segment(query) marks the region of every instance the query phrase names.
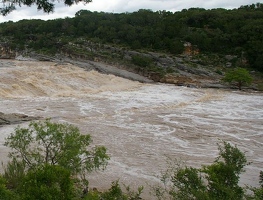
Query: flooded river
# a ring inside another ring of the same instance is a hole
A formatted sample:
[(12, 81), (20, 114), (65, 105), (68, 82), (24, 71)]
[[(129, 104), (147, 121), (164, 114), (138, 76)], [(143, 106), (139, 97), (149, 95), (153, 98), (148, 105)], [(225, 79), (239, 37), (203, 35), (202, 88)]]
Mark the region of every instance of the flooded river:
[[(167, 168), (166, 157), (184, 160), (187, 165), (198, 166), (211, 163), (218, 156), (217, 143), (223, 140), (237, 145), (241, 150), (246, 152), (247, 159), (251, 164), (246, 167), (246, 171), (241, 178), (241, 184), (257, 185), (259, 172), (263, 165), (263, 93), (253, 93), (233, 91), (179, 87), (172, 85), (139, 83), (111, 75), (107, 75), (92, 71), (88, 71), (69, 64), (61, 65), (50, 62), (44, 62), (5, 60), (0, 60), (0, 112), (9, 113), (19, 113), (46, 118), (61, 122), (67, 122), (78, 126), (83, 134), (90, 134), (93, 139), (93, 144), (106, 146), (111, 157), (106, 171), (90, 174), (90, 186), (100, 189), (109, 188), (112, 181), (118, 180), (127, 185), (135, 186), (145, 185), (145, 198), (151, 199), (147, 194), (149, 189), (147, 185), (155, 185), (159, 180), (156, 176)], [(3, 145), (4, 139), (13, 129), (15, 125), (0, 127), (0, 150), (1, 160), (5, 162), (8, 150)]]

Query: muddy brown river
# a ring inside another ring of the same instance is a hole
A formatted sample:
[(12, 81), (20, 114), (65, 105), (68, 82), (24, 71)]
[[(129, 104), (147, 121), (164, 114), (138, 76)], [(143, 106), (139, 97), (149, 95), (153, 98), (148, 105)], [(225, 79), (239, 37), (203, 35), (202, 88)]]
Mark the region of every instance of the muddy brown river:
[[(111, 158), (105, 171), (90, 174), (90, 187), (95, 187), (99, 189), (105, 189), (110, 187), (112, 181), (118, 180), (122, 183), (135, 187), (145, 185), (145, 190), (143, 195), (144, 199), (154, 199), (148, 195), (150, 185), (159, 183), (158, 174), (167, 168), (167, 158), (178, 159), (185, 161), (187, 165), (199, 167), (204, 164), (210, 163), (218, 156), (217, 143), (223, 140), (236, 145), (245, 152), (250, 165), (246, 167), (246, 172), (242, 175), (240, 183), (254, 186), (258, 186), (258, 176), (263, 164), (263, 93), (190, 88), (161, 84), (148, 84), (132, 81), (111, 75), (101, 74), (95, 71), (87, 71), (70, 64), (61, 65), (50, 62), (22, 61), (11, 60), (0, 60), (0, 112), (7, 113), (19, 113), (46, 118), (50, 118), (55, 121), (71, 123), (79, 127), (83, 134), (90, 134), (93, 139), (93, 145), (105, 145)], [(4, 139), (14, 129), (15, 125), (0, 127), (0, 149), (1, 161), (6, 162), (8, 149), (3, 146)], [(26, 122), (20, 126), (27, 126)]]

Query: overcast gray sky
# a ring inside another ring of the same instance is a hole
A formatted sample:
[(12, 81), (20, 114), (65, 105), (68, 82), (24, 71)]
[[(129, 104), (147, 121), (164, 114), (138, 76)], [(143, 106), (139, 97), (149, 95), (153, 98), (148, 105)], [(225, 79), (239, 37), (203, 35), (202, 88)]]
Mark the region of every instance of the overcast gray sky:
[(17, 7), (17, 10), (14, 11), (7, 16), (0, 16), (0, 23), (11, 20), (12, 21), (18, 21), (24, 19), (42, 19), (46, 20), (50, 19), (70, 17), (74, 17), (75, 13), (81, 9), (95, 11), (112, 12), (116, 13), (127, 12), (131, 12), (136, 11), (140, 9), (150, 9), (154, 11), (160, 10), (173, 11), (171, 12), (180, 11), (186, 8), (196, 7), (208, 9), (217, 8), (222, 8), (231, 9), (240, 7), (242, 5), (247, 5), (258, 2), (263, 3), (263, 0), (93, 0), (93, 2), (85, 5), (81, 3), (74, 5), (70, 7), (66, 6), (62, 3), (57, 3), (54, 13), (50, 14), (43, 13), (43, 11), (37, 11), (37, 8), (35, 6), (29, 7), (24, 6), (22, 7)]

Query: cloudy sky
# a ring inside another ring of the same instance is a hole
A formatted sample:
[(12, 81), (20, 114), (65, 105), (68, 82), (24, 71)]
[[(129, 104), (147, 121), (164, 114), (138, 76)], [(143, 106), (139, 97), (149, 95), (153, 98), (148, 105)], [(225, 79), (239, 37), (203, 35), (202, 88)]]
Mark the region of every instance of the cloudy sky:
[(47, 14), (42, 11), (37, 11), (37, 8), (35, 6), (29, 7), (16, 7), (18, 8), (6, 17), (0, 16), (0, 23), (11, 20), (12, 21), (18, 21), (24, 19), (43, 19), (45, 20), (58, 18), (73, 17), (77, 11), (82, 10), (80, 9), (95, 11), (112, 12), (116, 13), (127, 12), (131, 12), (136, 11), (140, 9), (150, 9), (154, 11), (160, 10), (173, 11), (171, 12), (180, 11), (185, 8), (197, 7), (202, 8), (208, 9), (217, 8), (222, 8), (231, 9), (240, 7), (242, 5), (247, 5), (258, 2), (263, 3), (263, 0), (93, 0), (93, 2), (85, 5), (81, 3), (77, 4), (70, 7), (66, 6), (62, 3), (57, 3), (56, 5), (55, 12), (51, 14)]

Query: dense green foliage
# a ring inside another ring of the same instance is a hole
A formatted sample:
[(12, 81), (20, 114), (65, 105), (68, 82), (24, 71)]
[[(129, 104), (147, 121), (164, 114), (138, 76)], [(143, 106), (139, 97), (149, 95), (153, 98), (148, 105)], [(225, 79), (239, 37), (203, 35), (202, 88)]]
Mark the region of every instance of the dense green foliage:
[(6, 139), (5, 145), (11, 148), (12, 150), (9, 155), (12, 160), (19, 160), (29, 169), (30, 169), (44, 165), (58, 165), (70, 170), (73, 174), (85, 171), (89, 172), (95, 169), (98, 169), (106, 165), (109, 156), (106, 153), (106, 148), (97, 146), (93, 148), (88, 148), (91, 142), (91, 138), (90, 135), (84, 135), (80, 134), (79, 129), (73, 125), (67, 124), (54, 123), (49, 120), (45, 120), (44, 122), (34, 122), (30, 123), (28, 128), (17, 127), (13, 133)]
[(69, 170), (59, 166), (45, 165), (33, 170), (29, 170), (25, 177), (20, 181), (21, 183), (19, 186), (18, 191), (21, 200), (36, 200), (34, 199), (43, 200), (72, 200), (74, 192), (73, 185), (73, 181), (70, 177), (71, 174)]
[(15, 200), (16, 198), (15, 194), (12, 191), (7, 188), (6, 184), (6, 180), (0, 175), (0, 199), (3, 200)]
[(105, 192), (100, 195), (100, 200), (114, 200), (118, 199), (123, 200), (139, 200), (140, 198), (141, 192), (142, 194), (143, 187), (139, 187), (137, 192), (135, 192), (131, 191), (129, 187), (126, 187), (126, 194), (120, 186), (118, 181), (115, 182), (113, 182), (110, 189), (109, 190)]
[(185, 9), (179, 12), (141, 10), (131, 13), (115, 13), (93, 12), (85, 10), (81, 10), (77, 12), (74, 18), (57, 19), (48, 21), (36, 20), (24, 20), (17, 22), (8, 22), (0, 24), (0, 35), (3, 41), (7, 41), (13, 49), (28, 49), (32, 48), (36, 50), (46, 51), (53, 54), (57, 52), (70, 52), (69, 44), (75, 43), (74, 52), (77, 48), (77, 45), (83, 45), (89, 47), (88, 41), (92, 41), (101, 44), (106, 43), (134, 49), (144, 49), (152, 51), (160, 51), (175, 54), (183, 53), (184, 47), (184, 43), (189, 42), (202, 52), (205, 52), (236, 55), (255, 69), (263, 71), (263, 4), (258, 3), (231, 10), (221, 9), (215, 9), (207, 10), (199, 8), (195, 8)]
[(245, 85), (249, 85), (252, 81), (252, 77), (251, 76), (247, 70), (243, 68), (238, 68), (231, 70), (226, 73), (224, 78), (222, 79), (226, 82), (235, 84), (239, 89), (240, 91), (241, 89), (241, 87)]
[(185, 167), (177, 163), (169, 170), (163, 174), (161, 179), (166, 187), (163, 191), (160, 186), (154, 187), (155, 196), (159, 199), (163, 199), (167, 198), (177, 200), (187, 200), (191, 199), (200, 200), (227, 200), (231, 199), (235, 200), (250, 199), (260, 199), (262, 194), (262, 188), (250, 188), (254, 193), (250, 196), (245, 195), (246, 189), (238, 185), (239, 181), (240, 175), (244, 170), (244, 168), (248, 163), (244, 153), (239, 150), (236, 146), (233, 146), (226, 142), (222, 145), (218, 145), (219, 149), (219, 157), (210, 165), (206, 165), (201, 168)]

